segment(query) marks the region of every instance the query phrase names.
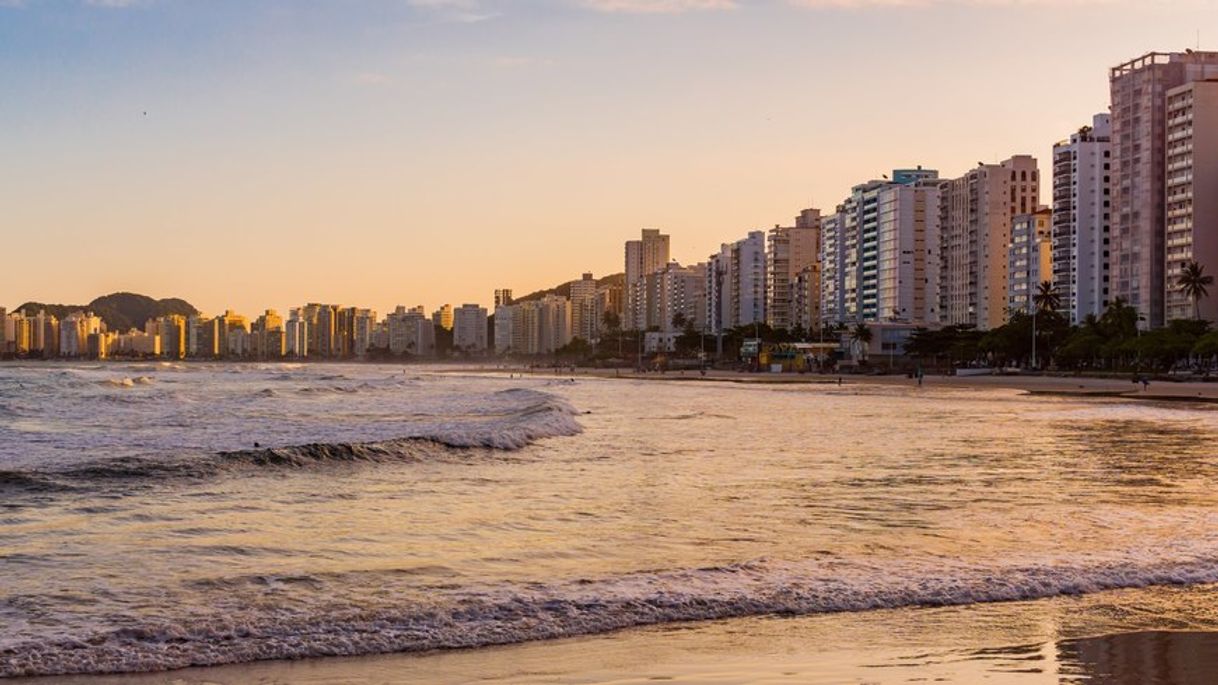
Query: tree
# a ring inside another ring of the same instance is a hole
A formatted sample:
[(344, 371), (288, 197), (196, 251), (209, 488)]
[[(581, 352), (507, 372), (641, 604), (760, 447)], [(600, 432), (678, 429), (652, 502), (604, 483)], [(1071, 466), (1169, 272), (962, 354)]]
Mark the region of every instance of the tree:
[(1176, 284), (1179, 290), (1192, 300), (1194, 308), (1194, 320), (1200, 319), (1199, 308), (1199, 303), (1201, 299), (1208, 296), (1208, 287), (1214, 283), (1213, 276), (1204, 274), (1204, 267), (1195, 261), (1185, 264)]
[(555, 356), (559, 358), (580, 359), (587, 359), (591, 354), (592, 350), (591, 346), (587, 341), (580, 337), (574, 337), (570, 342), (555, 351)]
[(866, 359), (868, 346), (872, 339), (872, 333), (870, 328), (864, 323), (859, 322), (851, 331), (851, 338), (859, 345), (860, 355), (862, 359)]
[(1061, 305), (1061, 297), (1050, 281), (1044, 281), (1039, 284), (1037, 292), (1032, 299), (1038, 312), (1055, 312), (1059, 310)]
[(686, 328), (687, 318), (684, 312), (678, 311), (672, 315), (672, 325), (675, 330), (682, 330)]
[[(602, 336), (602, 342), (608, 343), (616, 339), (617, 354), (619, 358), (623, 355), (622, 345), (621, 316), (614, 311), (606, 310), (602, 315), (601, 323), (606, 332)], [(608, 344), (602, 346), (602, 348), (609, 348)]]
[(621, 327), (621, 318), (619, 314), (610, 310), (606, 310), (602, 315), (602, 324), (608, 331), (619, 331)]

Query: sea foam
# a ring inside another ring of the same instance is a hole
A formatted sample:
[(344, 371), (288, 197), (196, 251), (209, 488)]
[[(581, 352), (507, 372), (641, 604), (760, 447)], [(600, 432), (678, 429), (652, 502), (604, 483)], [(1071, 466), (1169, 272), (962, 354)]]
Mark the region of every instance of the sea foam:
[[(435, 591), (429, 600), (359, 606), (328, 603), (306, 611), (265, 603), (169, 621), (124, 622), (124, 627), (50, 641), (0, 643), (0, 676), (20, 676), (153, 671), (264, 660), (469, 648), (584, 635), (657, 624), (763, 615), (800, 615), (1027, 600), (1158, 585), (1186, 585), (1218, 582), (1218, 548), (1209, 548), (1206, 556), (1184, 555), (1156, 562), (1154, 550), (981, 564), (938, 560), (845, 560), (763, 561), (705, 568), (636, 573), (555, 583), (510, 584)], [(291, 583), (325, 591), (332, 579), (290, 578)], [(385, 596), (394, 596), (393, 576), (361, 579), (384, 584)], [(260, 577), (261, 586), (285, 585)]]

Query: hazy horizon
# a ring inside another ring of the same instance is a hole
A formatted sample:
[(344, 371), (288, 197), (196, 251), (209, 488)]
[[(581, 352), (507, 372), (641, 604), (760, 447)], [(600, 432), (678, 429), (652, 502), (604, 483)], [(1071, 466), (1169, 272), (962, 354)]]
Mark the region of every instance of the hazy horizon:
[(1148, 51), (1192, 48), (1218, 1), (1135, 3), (1122, 0), (819, 0), (760, 2), (721, 0), (407, 0), (399, 2), (186, 2), (179, 0), (0, 0), (0, 178), (0, 205), (6, 208), (5, 268), (0, 269), (0, 305), (14, 307), (30, 300), (78, 305), (115, 290), (186, 299), (204, 311), (282, 309), (313, 300), (389, 309), (395, 305), (490, 304), (495, 287), (526, 293), (594, 272), (598, 277), (622, 270), (622, 242), (653, 226), (672, 235), (673, 257), (685, 263), (703, 260), (722, 242), (792, 219), (805, 206), (831, 210), (854, 184), (918, 163), (953, 177), (977, 163), (1027, 152), (1045, 164), (1052, 145), (1108, 108), (1107, 68)]

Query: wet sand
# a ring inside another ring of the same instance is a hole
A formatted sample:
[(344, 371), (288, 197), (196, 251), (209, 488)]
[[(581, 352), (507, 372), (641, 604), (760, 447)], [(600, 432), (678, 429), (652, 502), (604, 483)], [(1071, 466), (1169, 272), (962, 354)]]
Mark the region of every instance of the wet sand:
[[(29, 685), (209, 685), (282, 684), (303, 685), (453, 683), (642, 685), (659, 681), (695, 685), (886, 683), (946, 682), (1009, 685), (1087, 684), (1092, 685), (1199, 685), (1213, 683), (1218, 669), (1218, 632), (1144, 628), (1137, 619), (1129, 622), (1130, 631), (1080, 638), (1055, 636), (1087, 628), (1071, 625), (1076, 616), (1113, 610), (1102, 597), (931, 609), (909, 609), (793, 618), (769, 617), (654, 627), (588, 637), (464, 651), (269, 662), (141, 675), (74, 677), (14, 680)], [(1146, 591), (1184, 601), (1213, 601), (1213, 590), (1167, 590)], [(1137, 596), (1137, 591), (1115, 593), (1119, 604)]]
[[(1003, 375), (965, 377), (930, 375), (924, 378), (922, 387), (957, 388), (1003, 388), (1023, 391), (1031, 394), (1082, 397), (1116, 397), (1147, 401), (1171, 401), (1218, 402), (1218, 383), (1153, 381), (1145, 388), (1133, 382), (1132, 376), (1121, 378), (1096, 378), (1092, 377)], [(838, 385), (885, 385), (918, 388), (917, 382), (902, 375), (843, 375), (750, 373), (714, 370), (703, 375), (696, 371), (672, 371), (665, 373), (637, 373), (627, 370), (577, 368), (573, 370), (535, 369), (504, 367), (465, 367), (447, 370), (452, 373), (520, 374), (533, 377), (621, 379), (665, 382), (709, 382), (755, 384), (805, 384)]]

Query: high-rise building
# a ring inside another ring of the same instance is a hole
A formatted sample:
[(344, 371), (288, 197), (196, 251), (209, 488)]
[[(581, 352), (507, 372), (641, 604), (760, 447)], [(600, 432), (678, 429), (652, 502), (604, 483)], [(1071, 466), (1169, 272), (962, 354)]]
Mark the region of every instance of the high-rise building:
[(768, 325), (774, 328), (790, 329), (795, 318), (793, 307), (795, 281), (800, 273), (818, 261), (820, 249), (821, 217), (818, 209), (803, 210), (793, 227), (776, 226), (769, 231), (767, 253), (766, 315)]
[(1158, 328), (1165, 323), (1165, 296), (1169, 286), (1166, 277), (1166, 194), (1168, 121), (1167, 112), (1168, 92), (1191, 82), (1218, 77), (1218, 52), (1187, 51), (1183, 53), (1150, 53), (1112, 68), (1110, 72), (1112, 143), (1112, 205), (1110, 266), (1111, 294), (1124, 300), (1138, 311), (1141, 325)]
[(494, 307), (496, 308), (513, 304), (513, 290), (508, 288), (503, 288), (494, 290)]
[(820, 265), (820, 304), (819, 308), (821, 326), (846, 321), (845, 294), (842, 288), (845, 270), (845, 216), (849, 209), (845, 204), (838, 206), (835, 212), (822, 218)]
[(453, 348), (458, 351), (467, 353), (482, 354), (487, 350), (488, 339), (488, 314), (487, 309), (476, 304), (465, 304), (454, 311), (453, 326)]
[(226, 310), (225, 314), (217, 318), (219, 322), (219, 336), (221, 356), (240, 358), (248, 355), (250, 351), (249, 346), (249, 332), (248, 319), (244, 316), (236, 313), (231, 310)]
[(1062, 302), (1062, 310), (1073, 324), (1079, 324), (1089, 315), (1100, 316), (1109, 304), (1109, 268), (1111, 201), (1110, 191), (1111, 167), (1111, 133), (1110, 114), (1094, 115), (1092, 125), (1083, 127), (1068, 139), (1055, 145), (1053, 151), (1053, 174), (1052, 283)]
[(709, 333), (718, 334), (735, 327), (765, 323), (766, 286), (767, 282), (766, 232), (761, 230), (748, 233), (747, 237), (736, 242), (722, 245), (719, 252), (710, 256), (706, 266), (706, 284), (704, 289), (706, 305), (706, 327)]
[(451, 304), (444, 304), (432, 314), (432, 321), (434, 326), (439, 329), (443, 329), (450, 332), (453, 328), (454, 320), (454, 311)]
[(591, 342), (599, 338), (600, 323), (597, 313), (597, 282), (592, 273), (584, 273), (580, 280), (570, 282), (568, 286), (572, 311), (572, 336)]
[(356, 318), (359, 311), (354, 307), (342, 307), (337, 309), (335, 323), (336, 323), (334, 356), (341, 359), (350, 358), (354, 353), (356, 329)]
[(858, 184), (832, 214), (822, 220), (820, 260), (819, 320), (826, 325), (887, 321), (915, 322), (926, 325), (937, 323), (939, 259), (939, 192), (938, 171), (920, 167), (895, 170), (892, 177)]
[(547, 295), (539, 299), (520, 302), (496, 310), (496, 346), (498, 352), (528, 355), (550, 354), (570, 343), (573, 337), (571, 328), (572, 314), (571, 304), (567, 298), (555, 295)]
[(10, 316), (10, 320), (13, 326), (11, 339), (12, 343), (11, 351), (15, 356), (28, 356), (33, 348), (33, 321), (19, 310)]
[(220, 344), (222, 337), (220, 333), (222, 319), (218, 317), (210, 317), (199, 314), (188, 317), (187, 324), (187, 356), (208, 359), (218, 358), (222, 352)]
[(1017, 215), (1030, 213), (1039, 208), (1039, 174), (1036, 160), (1031, 156), (1017, 155), (999, 164), (982, 164), (957, 179), (945, 181), (940, 185), (940, 319), (943, 324), (974, 325), (983, 331), (1005, 324), (1008, 299), (1008, 251), (1012, 218)]
[(820, 304), (820, 290), (821, 282), (820, 263), (816, 262), (802, 270), (796, 277), (792, 287), (793, 296), (792, 303), (792, 330), (807, 331), (820, 330), (821, 325)]
[[(171, 359), (182, 359), (186, 356), (187, 336), (187, 318), (180, 315), (166, 315), (157, 320), (157, 331), (161, 338), (160, 345), (162, 356)], [(87, 345), (87, 335), (83, 338)]]
[(1035, 305), (1034, 299), (1042, 282), (1050, 282), (1053, 271), (1052, 211), (1044, 207), (1032, 213), (1016, 215), (1012, 221), (1010, 244), (1008, 248), (1008, 312), (1033, 313)]
[(393, 313), (386, 317), (390, 353), (396, 355), (429, 356), (435, 353), (435, 326), (432, 320), (424, 315), (422, 308), (408, 309), (403, 306), (398, 306)]
[(285, 355), (294, 358), (306, 358), (309, 353), (309, 343), (308, 322), (305, 318), (301, 308), (290, 309), (289, 318), (285, 324)]
[(59, 355), (68, 358), (83, 358), (89, 356), (88, 339), (90, 335), (102, 332), (104, 327), (100, 318), (90, 313), (78, 311), (70, 314), (61, 321), (59, 333), (60, 340), (59, 347)]
[(374, 310), (363, 308), (354, 309), (352, 321), (351, 352), (353, 356), (361, 358), (366, 356), (370, 349), (374, 347), (374, 339), (377, 327), (377, 314)]
[(597, 321), (603, 324), (606, 313), (611, 313), (617, 317), (620, 323), (623, 314), (624, 306), (624, 290), (622, 286), (610, 283), (605, 285), (598, 286), (597, 295)]
[(310, 350), (315, 350), (318, 356), (328, 358), (336, 357), (340, 348), (337, 338), (338, 329), (337, 324), (337, 307), (333, 305), (318, 304), (307, 307), (315, 314), (316, 319), (310, 322), (310, 330), (314, 331), (310, 344)]
[(1167, 320), (1190, 319), (1197, 315), (1211, 322), (1218, 321), (1218, 297), (1207, 297), (1195, 303), (1178, 286), (1178, 280), (1186, 265), (1194, 261), (1201, 265), (1212, 275), (1218, 272), (1218, 77), (1212, 80), (1196, 81), (1167, 91), (1166, 168), (1166, 238), (1165, 299)]
[(641, 282), (645, 276), (661, 271), (670, 262), (670, 237), (656, 229), (642, 229), (640, 240), (627, 241), (625, 245), (625, 314), (624, 328), (634, 330), (645, 329), (645, 303), (641, 301), (642, 293), (645, 287)]
[(864, 318), (865, 321), (884, 321), (934, 325), (939, 322), (940, 236), (940, 191), (936, 172), (919, 168), (916, 172), (908, 170), (894, 171), (894, 182), (881, 188), (877, 196), (876, 278), (874, 318)]
[(706, 310), (705, 293), (707, 265), (703, 263), (685, 267), (674, 262), (669, 264), (661, 271), (645, 277), (647, 298), (647, 329), (657, 329), (664, 332), (679, 332), (691, 327), (695, 330), (704, 330), (706, 323)]
[(30, 329), (30, 343), (28, 351), (29, 355), (47, 358), (52, 358), (58, 356), (59, 337), (59, 324), (57, 318), (44, 310), (40, 310), (31, 317), (27, 315)]
[(510, 304), (501, 304), (495, 307), (494, 316), (494, 345), (496, 354), (506, 354), (513, 351), (514, 332), (513, 327), (515, 315), (520, 307)]
[(251, 324), (249, 339), (249, 351), (251, 356), (260, 359), (280, 359), (286, 354), (286, 338), (282, 316), (272, 309), (268, 309)]
[(732, 320), (739, 326), (765, 322), (765, 295), (766, 281), (765, 234), (762, 230), (749, 233), (747, 238), (733, 244), (731, 251), (734, 277), (731, 283), (731, 308)]

